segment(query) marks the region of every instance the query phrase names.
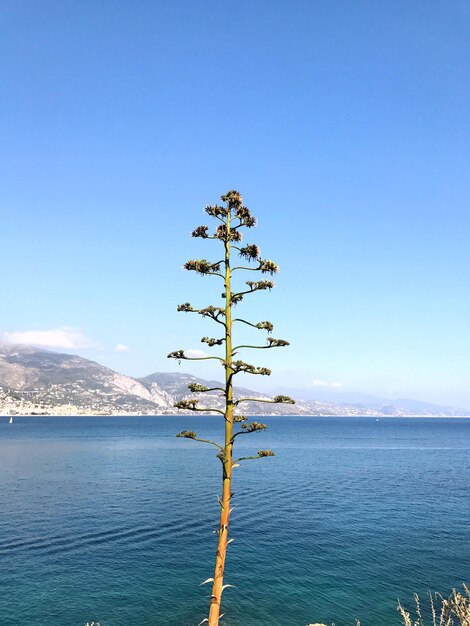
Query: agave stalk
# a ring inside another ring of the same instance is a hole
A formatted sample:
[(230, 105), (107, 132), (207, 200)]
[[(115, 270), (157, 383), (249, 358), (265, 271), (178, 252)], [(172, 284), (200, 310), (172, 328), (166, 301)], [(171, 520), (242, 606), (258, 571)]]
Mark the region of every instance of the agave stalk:
[[(189, 302), (178, 306), (179, 311), (194, 313), (210, 318), (224, 328), (224, 336), (220, 338), (203, 337), (201, 341), (211, 347), (225, 345), (225, 356), (187, 357), (183, 349), (170, 353), (167, 357), (179, 360), (197, 360), (214, 359), (219, 361), (225, 370), (225, 387), (210, 389), (195, 382), (188, 386), (192, 393), (220, 392), (224, 399), (224, 409), (198, 406), (199, 400), (194, 398), (183, 399), (175, 404), (175, 408), (204, 412), (214, 411), (223, 415), (225, 424), (223, 443), (199, 438), (194, 431), (183, 431), (176, 436), (210, 444), (217, 449), (217, 455), (222, 465), (222, 496), (219, 500), (220, 510), (217, 545), (213, 577), (203, 583), (213, 583), (208, 617), (204, 620), (211, 626), (219, 626), (220, 615), (223, 590), (231, 585), (224, 584), (225, 563), (229, 541), (229, 527), (231, 507), (233, 468), (243, 461), (254, 460), (275, 455), (271, 450), (259, 450), (256, 455), (233, 459), (234, 444), (238, 436), (265, 430), (267, 425), (256, 422), (247, 422), (247, 417), (235, 413), (241, 402), (252, 401), (293, 404), (293, 400), (289, 396), (279, 395), (272, 399), (242, 398), (234, 401), (233, 388), (233, 377), (241, 372), (257, 375), (270, 375), (270, 370), (264, 367), (257, 367), (234, 358), (242, 348), (261, 349), (288, 346), (288, 341), (268, 337), (266, 345), (240, 345), (233, 347), (232, 334), (234, 323), (240, 322), (259, 330), (273, 331), (273, 324), (267, 321), (255, 323), (239, 318), (233, 319), (232, 310), (246, 295), (275, 287), (272, 281), (247, 281), (248, 290), (232, 293), (232, 282), (233, 272), (240, 270), (258, 271), (272, 275), (278, 271), (277, 265), (272, 261), (260, 258), (259, 248), (253, 243), (242, 247), (234, 245), (242, 240), (241, 227), (252, 228), (256, 223), (248, 208), (243, 205), (241, 195), (236, 191), (230, 191), (221, 198), (226, 206), (206, 206), (206, 213), (218, 220), (220, 224), (212, 235), (208, 234), (208, 226), (200, 226), (193, 231), (192, 236), (207, 239), (219, 239), (224, 245), (224, 258), (214, 263), (205, 259), (191, 260), (184, 265), (185, 269), (195, 272), (202, 276), (209, 275), (224, 279), (224, 307), (209, 306), (202, 309), (195, 309)], [(238, 266), (231, 268), (231, 256), (234, 248), (241, 258), (258, 265), (252, 267)]]

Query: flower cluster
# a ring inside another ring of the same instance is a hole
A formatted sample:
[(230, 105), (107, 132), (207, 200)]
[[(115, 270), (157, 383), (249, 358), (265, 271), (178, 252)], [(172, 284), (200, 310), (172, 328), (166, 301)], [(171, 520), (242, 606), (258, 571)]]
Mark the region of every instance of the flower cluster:
[(251, 422), (249, 423), (243, 423), (242, 422), (241, 427), (244, 431), (245, 432), (249, 433), (263, 430), (267, 429), (267, 425), (261, 423), (255, 422)]
[(257, 269), (261, 271), (263, 273), (268, 273), (272, 275), (278, 272), (279, 268), (277, 264), (270, 260), (265, 260), (261, 259), (259, 262), (259, 265)]
[(240, 219), (241, 225), (251, 227), (255, 225), (256, 221), (247, 207), (243, 205), (243, 200), (241, 194), (235, 190), (231, 190), (222, 196), (221, 195), (221, 200), (227, 204), (227, 208), (224, 208), (217, 205), (211, 206), (207, 206), (205, 209), (206, 213), (215, 217), (225, 217), (233, 210), (236, 217)]
[(245, 217), (244, 217), (241, 224), (249, 228), (254, 227), (256, 224), (256, 220), (253, 216), (249, 215)]
[(275, 285), (273, 281), (263, 280), (259, 281), (246, 281), (246, 284), (249, 286), (251, 291), (264, 290), (268, 289), (271, 290)]
[(222, 224), (217, 227), (215, 235), (216, 238), (225, 241), (231, 241), (240, 242), (242, 239), (242, 233), (235, 229), (230, 229), (230, 231), (227, 230), (227, 226), (224, 224)]
[(176, 351), (170, 352), (167, 356), (167, 358), (172, 358), (180, 360), (186, 358), (184, 354), (184, 350), (178, 350)]
[(249, 244), (241, 248), (239, 252), (239, 256), (249, 261), (259, 260), (260, 252), (259, 247), (255, 244)]
[(202, 343), (205, 343), (212, 347), (216, 345), (222, 345), (225, 340), (224, 338), (218, 339), (207, 337), (203, 337), (201, 340)]
[(212, 263), (204, 259), (198, 259), (196, 260), (190, 260), (182, 266), (183, 268), (190, 271), (194, 271), (202, 275), (212, 274), (216, 273), (220, 271), (220, 263)]
[(179, 437), (191, 439), (195, 439), (197, 435), (196, 434), (194, 431), (182, 431), (175, 436), (178, 437)]
[(275, 456), (275, 453), (271, 450), (259, 450), (258, 453), (258, 457), (262, 458), (263, 457), (270, 457)]
[(267, 321), (263, 321), (261, 322), (260, 322), (255, 325), (257, 329), (267, 330), (268, 332), (272, 332), (273, 328), (273, 324), (271, 322)]
[(295, 402), (291, 397), (284, 395), (278, 395), (273, 398), (273, 402), (276, 403), (295, 404)]
[[(241, 293), (233, 293), (233, 291), (230, 295), (230, 298), (231, 304), (237, 304), (241, 301), (243, 300), (243, 294)], [(224, 291), (221, 295), (222, 298), (226, 298), (226, 295)]]
[(191, 234), (192, 237), (208, 238), (210, 236), (207, 234), (208, 228), (208, 226), (198, 226)]
[(198, 399), (182, 399), (174, 404), (174, 407), (180, 409), (195, 410), (198, 403)]
[(244, 362), (240, 360), (232, 362), (232, 368), (234, 373), (243, 372), (256, 375), (265, 375), (269, 376), (272, 372), (268, 368), (262, 367), (256, 367), (250, 364)]
[(241, 195), (238, 191), (234, 190), (230, 190), (225, 194), (221, 196), (221, 200), (227, 204), (230, 210), (234, 209), (238, 211), (243, 206), (243, 200)]
[(250, 228), (256, 225), (256, 219), (252, 215), (249, 209), (245, 206), (241, 206), (236, 209), (235, 213), (236, 217), (240, 219), (240, 225), (246, 226), (246, 227)]
[(267, 340), (269, 347), (281, 347), (290, 345), (288, 341), (281, 339), (275, 339), (271, 337), (268, 337)]
[(194, 393), (199, 392), (203, 392), (208, 391), (209, 388), (199, 383), (192, 383), (188, 384), (188, 386), (189, 390)]
[(228, 213), (228, 209), (227, 208), (216, 205), (207, 205), (204, 210), (207, 214), (213, 217), (219, 218), (227, 217)]
[(193, 312), (194, 310), (192, 306), (189, 302), (187, 302), (177, 306), (177, 311), (180, 312)]
[(216, 319), (220, 316), (225, 316), (225, 311), (223, 308), (217, 307), (211, 305), (207, 307), (199, 310), (199, 314), (200, 314), (204, 317), (208, 316), (214, 319)]

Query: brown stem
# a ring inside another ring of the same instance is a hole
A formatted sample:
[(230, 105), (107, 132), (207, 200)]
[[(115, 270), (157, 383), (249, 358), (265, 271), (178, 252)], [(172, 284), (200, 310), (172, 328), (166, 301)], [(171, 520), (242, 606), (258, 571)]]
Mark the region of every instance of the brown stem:
[(230, 512), (232, 459), (230, 454), (230, 460), (224, 460), (224, 473), (219, 527), (215, 566), (214, 571), (214, 577), (209, 615), (209, 626), (218, 626), (219, 622), (220, 610), (223, 586), (225, 563), (227, 548)]
[(231, 278), (230, 259), (230, 212), (227, 218), (227, 238), (225, 242), (225, 280), (226, 312), (225, 321), (226, 327), (225, 338), (226, 356), (225, 363), (226, 381), (225, 396), (226, 400), (225, 419), (225, 435), (224, 450), (222, 455), (223, 471), (222, 494), (218, 538), (211, 599), (208, 622), (210, 626), (219, 626), (221, 600), (223, 591), (224, 571), (228, 540), (230, 512), (232, 470), (233, 426), (233, 390), (232, 379), (233, 375), (232, 360)]

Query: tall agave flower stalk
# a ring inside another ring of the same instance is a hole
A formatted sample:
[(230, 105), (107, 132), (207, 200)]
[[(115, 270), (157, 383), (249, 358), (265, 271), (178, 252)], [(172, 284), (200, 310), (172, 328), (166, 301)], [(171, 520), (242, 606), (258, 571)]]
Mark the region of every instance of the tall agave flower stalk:
[[(233, 399), (233, 377), (241, 372), (264, 376), (271, 375), (269, 369), (252, 365), (236, 358), (241, 348), (268, 349), (290, 345), (285, 340), (272, 338), (270, 334), (274, 326), (270, 321), (252, 322), (233, 316), (233, 307), (242, 301), (245, 297), (259, 291), (270, 290), (275, 286), (271, 280), (246, 281), (246, 288), (236, 292), (232, 291), (232, 274), (245, 270), (271, 276), (278, 272), (278, 266), (272, 261), (261, 258), (258, 246), (254, 244), (242, 245), (242, 229), (255, 227), (256, 220), (243, 202), (239, 192), (233, 190), (220, 197), (225, 206), (214, 205), (205, 207), (205, 212), (219, 222), (214, 232), (209, 232), (209, 226), (199, 226), (192, 233), (193, 237), (217, 240), (223, 245), (223, 258), (214, 262), (204, 259), (190, 260), (184, 265), (185, 269), (203, 276), (212, 276), (223, 281), (224, 289), (222, 297), (225, 301), (223, 307), (209, 306), (197, 309), (187, 302), (178, 306), (177, 311), (197, 314), (214, 321), (223, 330), (219, 338), (203, 337), (201, 341), (210, 347), (225, 346), (225, 356), (188, 357), (183, 349), (170, 353), (167, 357), (179, 360), (204, 360), (211, 359), (219, 361), (225, 371), (225, 387), (210, 388), (196, 383), (189, 384), (190, 391), (197, 394), (218, 391), (224, 399), (225, 409), (199, 406), (199, 398), (187, 398), (176, 403), (175, 408), (193, 411), (221, 413), (225, 423), (225, 434), (223, 442), (211, 441), (199, 438), (194, 431), (182, 431), (176, 436), (210, 444), (215, 447), (222, 466), (222, 496), (219, 500), (220, 516), (215, 564), (213, 577), (204, 582), (213, 584), (208, 618), (203, 621), (215, 626), (219, 624), (222, 594), (228, 585), (224, 584), (224, 572), (227, 549), (229, 542), (229, 525), (231, 509), (231, 489), (233, 468), (243, 461), (273, 456), (272, 450), (260, 450), (253, 456), (234, 458), (234, 447), (237, 437), (266, 429), (266, 425), (255, 421), (250, 422), (238, 409), (246, 401), (294, 404), (294, 400), (284, 395), (278, 395), (272, 399), (246, 398)], [(266, 345), (234, 345), (232, 329), (237, 324), (243, 324), (268, 333)], [(245, 264), (232, 266), (232, 258), (236, 254)]]

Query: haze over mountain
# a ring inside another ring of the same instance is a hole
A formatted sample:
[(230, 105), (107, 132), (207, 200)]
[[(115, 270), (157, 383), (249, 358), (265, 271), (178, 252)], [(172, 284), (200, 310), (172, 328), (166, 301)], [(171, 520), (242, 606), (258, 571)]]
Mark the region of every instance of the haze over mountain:
[[(217, 391), (201, 394), (190, 394), (187, 385), (192, 382), (198, 382), (208, 387), (224, 387), (220, 381), (207, 381), (185, 373), (165, 373), (157, 372), (138, 379), (127, 376), (95, 362), (75, 355), (60, 353), (30, 346), (2, 344), (0, 348), (0, 412), (16, 412), (20, 414), (175, 414), (174, 402), (188, 396), (198, 397), (201, 407), (222, 408), (223, 396)], [(338, 395), (319, 389), (317, 397), (297, 398), (295, 405), (279, 405), (246, 401), (239, 407), (244, 413), (254, 415), (361, 415), (394, 416), (408, 415), (453, 416), (470, 416), (470, 411), (453, 407), (445, 407), (415, 400), (387, 400), (372, 396), (344, 394), (342, 401), (338, 401)], [(235, 397), (268, 398), (263, 394), (241, 387), (235, 389)]]
[(460, 416), (470, 412), (468, 409), (453, 406), (437, 404), (425, 401), (407, 398), (395, 398), (385, 397), (359, 392), (348, 391), (341, 389), (306, 388), (296, 389), (281, 387), (279, 393), (288, 393), (307, 400), (343, 405), (358, 405), (370, 408), (392, 405), (398, 407), (402, 410), (423, 414), (427, 412), (433, 413), (437, 410), (450, 415), (458, 411)]

